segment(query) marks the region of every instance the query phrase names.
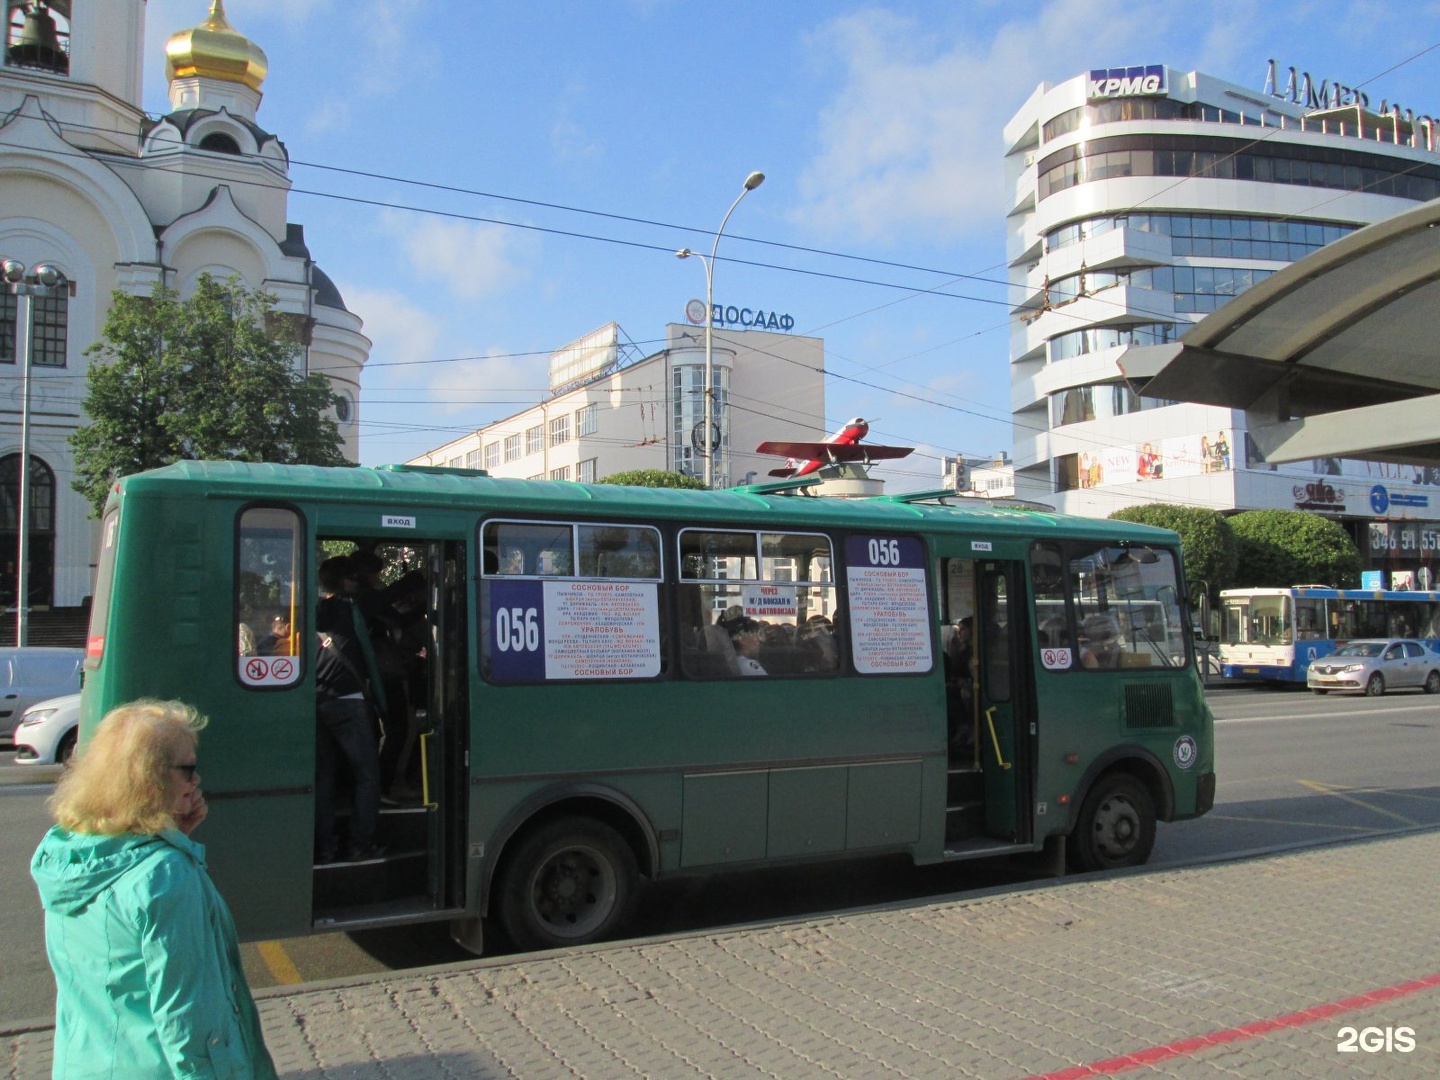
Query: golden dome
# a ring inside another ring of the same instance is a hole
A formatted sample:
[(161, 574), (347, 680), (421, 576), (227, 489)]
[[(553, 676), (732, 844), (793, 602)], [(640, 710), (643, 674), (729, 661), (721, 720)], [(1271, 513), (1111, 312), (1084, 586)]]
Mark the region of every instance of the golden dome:
[(166, 44), (167, 79), (200, 76), (241, 83), (258, 92), (267, 72), (267, 58), (260, 48), (229, 25), (225, 17), (222, 0), (212, 0), (209, 15), (202, 25), (173, 34)]

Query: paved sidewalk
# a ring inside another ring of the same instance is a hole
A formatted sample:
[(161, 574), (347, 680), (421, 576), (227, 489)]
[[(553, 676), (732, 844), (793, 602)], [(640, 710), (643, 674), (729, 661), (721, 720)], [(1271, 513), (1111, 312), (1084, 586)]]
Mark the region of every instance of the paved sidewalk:
[[(1427, 1078), (1440, 1077), (1440, 831), (1419, 833), (1248, 860), (1103, 879), (1078, 879), (972, 898), (554, 953), (414, 971), (261, 994), (260, 1009), (277, 1067), (289, 1079), (608, 1078), (994, 1078), (1109, 1076), (1205, 1078)], [(22, 1080), (49, 1076), (50, 1032), (0, 1038), (4, 1075)], [(1353, 1053), (1338, 1049), (1351, 1027)]]

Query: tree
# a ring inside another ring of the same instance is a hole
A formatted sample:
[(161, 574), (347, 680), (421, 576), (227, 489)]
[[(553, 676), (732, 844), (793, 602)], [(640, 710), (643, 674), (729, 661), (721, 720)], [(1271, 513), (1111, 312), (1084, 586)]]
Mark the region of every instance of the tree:
[(1237, 514), (1229, 520), (1238, 542), (1239, 561), (1235, 583), (1236, 587), (1282, 587), (1300, 584), (1325, 584), (1337, 587), (1358, 587), (1361, 559), (1354, 541), (1338, 523), (1317, 515), (1293, 510), (1257, 510)]
[(202, 274), (193, 295), (184, 301), (162, 284), (149, 298), (114, 292), (100, 341), (85, 351), (91, 357), (84, 408), (91, 422), (70, 437), (76, 464), (75, 490), (86, 497), (99, 516), (111, 485), (120, 477), (190, 458), (320, 465), (347, 465), (331, 410), (338, 399), (324, 376), (299, 374), (294, 364), (300, 348), (276, 312), (272, 295), (250, 291), (235, 278), (223, 283)]
[(1238, 549), (1235, 534), (1224, 516), (1220, 512), (1203, 508), (1160, 504), (1126, 507), (1111, 514), (1112, 519), (1134, 522), (1173, 530), (1180, 535), (1186, 581), (1208, 585), (1212, 600), (1217, 599), (1219, 590), (1230, 586), (1236, 574)]
[(640, 469), (614, 473), (595, 482), (602, 484), (664, 488), (706, 490), (706, 484), (699, 478), (676, 472), (654, 469)]

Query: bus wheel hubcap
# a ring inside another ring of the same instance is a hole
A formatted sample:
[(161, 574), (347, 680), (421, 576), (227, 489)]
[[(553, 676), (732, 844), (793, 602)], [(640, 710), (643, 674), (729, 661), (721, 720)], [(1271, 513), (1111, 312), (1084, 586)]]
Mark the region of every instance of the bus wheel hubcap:
[(1112, 798), (1101, 805), (1096, 818), (1095, 837), (1097, 848), (1108, 857), (1122, 856), (1135, 846), (1140, 830), (1139, 817), (1134, 807), (1125, 799)]
[(586, 933), (604, 919), (615, 899), (616, 886), (614, 874), (608, 864), (583, 851), (571, 850), (557, 854), (542, 867), (535, 880), (534, 900), (536, 915), (553, 930), (569, 935)]

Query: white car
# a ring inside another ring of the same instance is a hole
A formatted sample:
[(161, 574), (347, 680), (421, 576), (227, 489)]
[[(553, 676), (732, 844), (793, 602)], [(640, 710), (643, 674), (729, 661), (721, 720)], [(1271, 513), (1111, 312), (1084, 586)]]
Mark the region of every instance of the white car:
[(78, 735), (79, 710), (81, 695), (77, 693), (49, 699), (38, 703), (26, 710), (13, 735), (17, 752), (13, 762), (17, 765), (64, 765), (74, 751)]

